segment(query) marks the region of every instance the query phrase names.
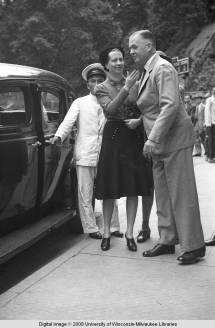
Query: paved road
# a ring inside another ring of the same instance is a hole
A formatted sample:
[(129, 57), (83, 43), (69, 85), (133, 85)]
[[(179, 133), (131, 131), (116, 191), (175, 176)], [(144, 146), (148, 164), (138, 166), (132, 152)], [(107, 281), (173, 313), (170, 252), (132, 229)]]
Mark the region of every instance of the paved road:
[[(1, 266), (0, 293), (0, 319), (9, 320), (24, 320), (28, 319), (37, 320), (102, 319), (135, 320), (166, 319), (170, 320), (183, 319), (215, 319), (215, 247), (208, 248), (206, 258), (195, 265), (182, 266), (177, 263), (176, 258), (180, 251), (178, 247), (175, 255), (168, 255), (150, 259), (142, 257), (142, 251), (151, 247), (155, 243), (158, 236), (157, 228), (156, 209), (154, 205), (150, 220), (152, 232), (151, 239), (139, 247), (137, 253), (129, 252), (125, 245), (125, 239), (113, 238), (111, 251), (105, 252), (100, 251), (100, 241), (93, 240), (83, 235), (76, 236), (72, 235), (68, 224), (56, 231), (46, 238)], [(194, 161), (200, 202), (200, 206), (205, 237), (209, 237), (215, 226), (215, 164), (209, 164), (202, 158), (195, 158)], [(120, 218), (122, 231), (125, 231), (125, 199), (120, 199), (119, 204)], [(137, 234), (141, 221), (141, 207), (139, 207), (135, 228)]]

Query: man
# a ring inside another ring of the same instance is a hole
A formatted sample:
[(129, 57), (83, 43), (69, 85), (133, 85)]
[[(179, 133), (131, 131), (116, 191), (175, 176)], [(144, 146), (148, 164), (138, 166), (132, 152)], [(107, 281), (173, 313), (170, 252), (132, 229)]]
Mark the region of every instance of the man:
[[(205, 108), (205, 122), (206, 128), (207, 148), (207, 160), (210, 164), (211, 163), (215, 162), (215, 87), (212, 88), (212, 93), (211, 97), (207, 98)], [(205, 245), (208, 246), (215, 246), (215, 231), (210, 239), (205, 241)]]
[(205, 110), (205, 122), (206, 128), (207, 148), (207, 159), (209, 163), (214, 163), (215, 161), (215, 87), (212, 88), (212, 96), (206, 99)]
[[(78, 98), (73, 102), (67, 114), (58, 129), (52, 141), (53, 144), (61, 144), (70, 133), (75, 122), (77, 122), (77, 134), (74, 152), (74, 159), (76, 164), (76, 168), (78, 184), (78, 193), (79, 211), (84, 233), (88, 233), (91, 238), (97, 239), (101, 239), (102, 236), (96, 223), (95, 215), (92, 204), (95, 176), (96, 178), (96, 170), (102, 137), (102, 133), (105, 120), (102, 109), (98, 103), (94, 91), (95, 86), (105, 80), (106, 75), (102, 65), (97, 62), (86, 67), (82, 72), (82, 77), (87, 83), (87, 88), (89, 89), (90, 93), (86, 96)], [(115, 204), (112, 220), (112, 234), (118, 237), (122, 237), (124, 235), (119, 231), (118, 208)]]
[[(151, 230), (149, 226), (149, 221), (151, 210), (153, 203), (154, 196), (145, 201), (145, 197), (142, 198), (142, 222), (141, 229), (138, 234), (137, 238), (137, 242), (140, 243), (142, 243), (146, 241), (150, 238)], [(157, 50), (157, 55), (158, 53), (160, 57), (165, 59), (171, 63), (172, 61), (170, 57), (165, 53), (163, 51)]]
[(184, 98), (184, 106), (187, 113), (191, 118), (192, 124), (193, 122), (193, 121), (195, 117), (195, 106), (193, 106), (192, 101), (192, 99), (190, 95), (185, 95)]
[[(196, 107), (195, 116), (197, 121), (194, 128), (194, 133), (195, 131), (197, 138), (198, 136), (199, 144), (199, 152), (201, 155), (201, 144), (202, 144), (204, 148), (204, 152), (206, 152), (205, 143), (205, 101), (203, 97), (201, 97), (199, 103)], [(198, 150), (195, 152), (198, 153)], [(197, 154), (196, 155), (197, 157)]]
[(205, 249), (202, 228), (200, 220), (199, 206), (195, 180), (192, 156), (193, 138), (193, 130), (191, 121), (184, 108), (179, 92), (179, 86), (177, 73), (172, 64), (159, 56), (156, 52), (155, 41), (152, 33), (147, 30), (141, 30), (132, 34), (129, 39), (129, 43), (130, 53), (134, 61), (142, 72), (142, 78), (139, 83), (139, 90), (137, 100), (137, 104), (142, 114), (144, 125), (148, 138), (144, 146), (144, 152), (145, 156), (152, 157), (153, 163), (153, 170), (158, 218), (158, 226), (160, 237), (158, 244), (153, 248), (142, 253), (144, 257), (152, 257), (164, 254), (170, 254), (175, 252), (175, 244), (181, 244), (182, 255), (178, 257), (178, 261), (183, 264), (189, 264), (197, 262), (200, 257), (204, 257), (205, 253)]
[(185, 109), (187, 113), (190, 117), (193, 125), (194, 133), (194, 139), (193, 156), (196, 157), (198, 156), (201, 157), (201, 152), (202, 152), (201, 148), (201, 144), (199, 135), (198, 130), (198, 118), (196, 114), (196, 106), (193, 105), (191, 96), (189, 95), (185, 95), (184, 99), (184, 103)]
[(209, 239), (205, 241), (205, 245), (208, 246), (215, 246), (215, 232), (213, 232), (212, 237)]

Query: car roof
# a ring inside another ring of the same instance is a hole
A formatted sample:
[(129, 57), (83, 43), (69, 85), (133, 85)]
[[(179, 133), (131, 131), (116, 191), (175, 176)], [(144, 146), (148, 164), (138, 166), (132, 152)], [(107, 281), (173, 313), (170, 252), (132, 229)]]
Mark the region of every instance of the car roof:
[(33, 67), (20, 65), (3, 63), (0, 63), (0, 80), (16, 79), (20, 79), (44, 81), (50, 81), (60, 83), (69, 86), (69, 83), (64, 78), (57, 74), (49, 71)]

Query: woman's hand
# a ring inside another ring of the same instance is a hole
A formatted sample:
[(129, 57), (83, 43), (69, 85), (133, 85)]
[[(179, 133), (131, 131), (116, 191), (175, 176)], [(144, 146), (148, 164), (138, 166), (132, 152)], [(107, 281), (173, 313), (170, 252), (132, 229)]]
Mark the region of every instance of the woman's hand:
[(124, 87), (128, 92), (134, 84), (135, 84), (139, 77), (139, 71), (137, 70), (132, 71), (130, 74), (128, 74), (125, 81), (125, 85)]
[(136, 126), (139, 126), (141, 122), (141, 119), (137, 118), (139, 119), (128, 119), (124, 120), (125, 123), (127, 127), (133, 130), (134, 129), (138, 127)]

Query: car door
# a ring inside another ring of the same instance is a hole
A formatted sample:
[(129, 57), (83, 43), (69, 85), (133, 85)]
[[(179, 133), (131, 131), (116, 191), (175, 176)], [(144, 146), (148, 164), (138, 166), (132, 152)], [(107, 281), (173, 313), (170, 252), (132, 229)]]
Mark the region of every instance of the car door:
[[(30, 83), (27, 81), (12, 80), (14, 81), (0, 81), (0, 225), (2, 222), (4, 229), (12, 218), (17, 217), (17, 220), (23, 217), (24, 213), (31, 209), (35, 208), (38, 197), (38, 157), (37, 144), (39, 141), (32, 113), (32, 97)], [(13, 218), (13, 224), (18, 224)]]
[[(53, 137), (59, 125), (63, 119), (66, 113), (68, 105), (67, 100), (67, 94), (63, 87), (57, 85), (45, 83), (39, 83), (42, 124), (42, 129), (44, 142), (42, 148), (44, 152), (44, 163), (43, 186), (41, 202), (42, 206), (43, 205), (49, 202), (52, 198), (55, 192), (60, 179), (61, 179), (62, 175), (65, 175), (66, 166), (71, 158), (72, 154), (72, 148), (69, 140), (63, 143), (62, 147), (57, 146), (50, 143), (51, 138)], [(53, 204), (52, 209), (53, 209), (56, 204)]]

